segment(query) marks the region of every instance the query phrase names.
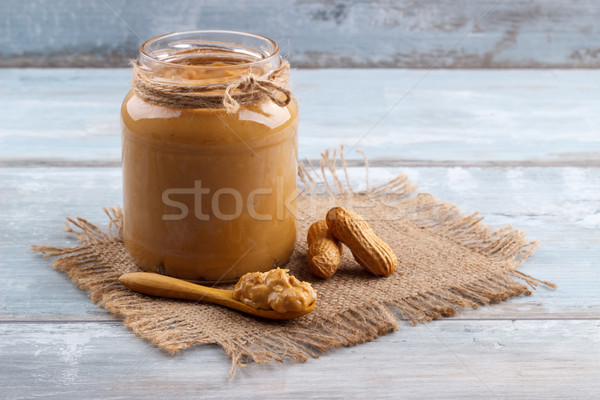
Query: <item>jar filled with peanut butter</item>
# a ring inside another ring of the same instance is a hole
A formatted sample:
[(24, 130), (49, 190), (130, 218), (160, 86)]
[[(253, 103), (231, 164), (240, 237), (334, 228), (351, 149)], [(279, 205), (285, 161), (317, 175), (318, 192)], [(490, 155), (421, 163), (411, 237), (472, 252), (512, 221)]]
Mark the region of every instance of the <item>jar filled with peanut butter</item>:
[(151, 39), (142, 45), (139, 56), (133, 66), (132, 88), (122, 104), (122, 147), (124, 210), (124, 242), (134, 261), (146, 270), (193, 281), (226, 281), (236, 279), (248, 272), (266, 271), (287, 261), (293, 252), (296, 236), (295, 206), (297, 163), (297, 137), (298, 109), (288, 84), (289, 66), (280, 56), (276, 43), (265, 37), (240, 32), (218, 31), (195, 31), (170, 34)]

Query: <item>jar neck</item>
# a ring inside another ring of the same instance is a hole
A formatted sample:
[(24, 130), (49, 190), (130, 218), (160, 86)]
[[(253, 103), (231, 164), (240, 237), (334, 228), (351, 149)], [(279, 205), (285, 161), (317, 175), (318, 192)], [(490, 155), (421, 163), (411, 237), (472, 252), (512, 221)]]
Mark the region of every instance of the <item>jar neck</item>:
[(229, 31), (189, 31), (169, 34), (150, 39), (141, 46), (137, 65), (146, 74), (154, 80), (164, 83), (199, 85), (211, 85), (237, 81), (248, 75), (263, 76), (273, 72), (282, 65), (282, 61), (277, 44), (273, 41), (265, 37), (248, 33)]

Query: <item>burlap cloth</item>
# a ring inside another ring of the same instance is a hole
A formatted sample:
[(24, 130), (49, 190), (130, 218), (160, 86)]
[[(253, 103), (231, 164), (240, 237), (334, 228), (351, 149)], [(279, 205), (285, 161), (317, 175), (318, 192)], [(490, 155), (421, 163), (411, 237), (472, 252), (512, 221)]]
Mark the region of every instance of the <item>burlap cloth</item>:
[[(46, 257), (56, 257), (53, 267), (66, 273), (79, 288), (86, 290), (92, 300), (123, 319), (125, 325), (138, 335), (170, 353), (175, 353), (194, 345), (212, 343), (220, 345), (232, 358), (232, 370), (250, 360), (259, 363), (289, 359), (304, 361), (334, 347), (354, 345), (369, 341), (398, 328), (397, 318), (405, 317), (414, 324), (456, 314), (462, 308), (483, 305), (518, 295), (529, 295), (538, 283), (555, 286), (518, 271), (516, 267), (535, 251), (538, 242), (527, 242), (525, 233), (509, 226), (495, 231), (483, 224), (481, 215), (462, 215), (455, 205), (438, 201), (428, 194), (415, 194), (415, 187), (402, 175), (383, 185), (358, 192), (352, 190), (346, 172), (344, 184), (338, 176), (334, 160), (326, 153), (320, 167), (301, 163), (299, 174), (304, 193), (298, 197), (298, 240), (294, 254), (286, 267), (299, 279), (309, 281), (318, 293), (317, 306), (311, 314), (296, 320), (277, 322), (251, 317), (216, 305), (149, 297), (131, 292), (118, 282), (120, 274), (141, 270), (132, 261), (122, 241), (122, 213), (120, 208), (106, 209), (110, 222), (107, 233), (83, 218), (68, 219), (67, 231), (75, 234), (81, 243), (78, 247), (69, 248), (33, 246), (33, 251), (40, 252)], [(331, 279), (323, 280), (313, 277), (306, 267), (306, 232), (311, 223), (324, 217), (328, 209), (335, 205), (345, 206), (361, 214), (396, 253), (399, 261), (397, 271), (385, 279), (370, 275), (354, 261), (350, 252), (345, 248), (341, 267)]]

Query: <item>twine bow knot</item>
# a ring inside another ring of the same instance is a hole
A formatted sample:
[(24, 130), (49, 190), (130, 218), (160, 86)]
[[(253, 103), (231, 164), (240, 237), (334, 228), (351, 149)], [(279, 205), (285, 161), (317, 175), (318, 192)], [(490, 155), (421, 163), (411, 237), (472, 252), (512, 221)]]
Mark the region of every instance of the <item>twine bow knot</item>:
[(266, 78), (262, 78), (252, 75), (247, 75), (240, 80), (232, 83), (226, 88), (223, 101), (224, 107), (227, 112), (233, 113), (238, 111), (240, 105), (236, 98), (235, 94), (236, 90), (242, 93), (255, 92), (259, 92), (265, 95), (280, 107), (284, 107), (288, 105), (291, 100), (291, 92), (281, 85), (274, 83), (274, 78), (272, 74), (268, 74)]

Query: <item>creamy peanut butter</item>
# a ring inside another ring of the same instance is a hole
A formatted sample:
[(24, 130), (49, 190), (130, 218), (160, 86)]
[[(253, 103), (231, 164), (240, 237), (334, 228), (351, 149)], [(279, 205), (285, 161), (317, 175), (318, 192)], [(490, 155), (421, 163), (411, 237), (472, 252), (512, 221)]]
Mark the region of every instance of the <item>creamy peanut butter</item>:
[(316, 301), (316, 292), (308, 282), (300, 281), (293, 276), (288, 275), (289, 270), (277, 268), (263, 273), (257, 272), (245, 274), (237, 283), (233, 291), (233, 298), (239, 300), (252, 307), (259, 309), (270, 309), (280, 312), (298, 312), (304, 310)]
[[(135, 262), (146, 270), (194, 281), (219, 281), (236, 279), (250, 271), (264, 271), (270, 269), (274, 260), (284, 263), (290, 257), (296, 240), (295, 203), (293, 197), (296, 190), (298, 109), (295, 99), (283, 108), (269, 99), (241, 107), (238, 112), (228, 113), (221, 109), (181, 109), (159, 106), (143, 100), (132, 91), (125, 98), (121, 110), (123, 134), (122, 139), (124, 210), (124, 242)], [(233, 53), (223, 63), (224, 55), (209, 53), (207, 57), (214, 57), (214, 62), (192, 64), (166, 59), (162, 61), (146, 58), (146, 68), (161, 81), (207, 85), (235, 80), (253, 70), (270, 71), (272, 57), (257, 61), (258, 65)], [(173, 39), (167, 42), (181, 46), (184, 42)]]

